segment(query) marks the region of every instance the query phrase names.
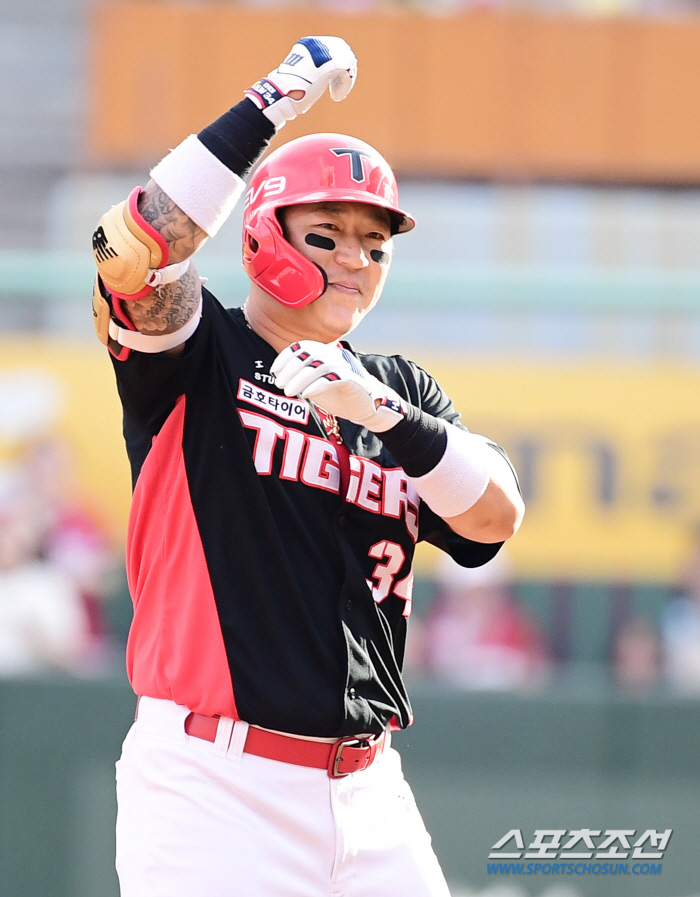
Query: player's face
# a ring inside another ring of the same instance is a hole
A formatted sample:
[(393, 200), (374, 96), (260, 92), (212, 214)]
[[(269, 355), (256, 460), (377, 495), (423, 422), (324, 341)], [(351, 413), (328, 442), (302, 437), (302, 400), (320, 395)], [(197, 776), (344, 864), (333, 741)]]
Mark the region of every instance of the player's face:
[(351, 202), (323, 202), (288, 207), (282, 211), (281, 218), (287, 239), (298, 251), (325, 270), (329, 286), (317, 300), (300, 309), (289, 309), (279, 304), (280, 313), (291, 312), (297, 328), (305, 334), (316, 331), (314, 338), (324, 342), (331, 342), (353, 330), (379, 299), (387, 276), (393, 251), (389, 213), (384, 209), (367, 204)]

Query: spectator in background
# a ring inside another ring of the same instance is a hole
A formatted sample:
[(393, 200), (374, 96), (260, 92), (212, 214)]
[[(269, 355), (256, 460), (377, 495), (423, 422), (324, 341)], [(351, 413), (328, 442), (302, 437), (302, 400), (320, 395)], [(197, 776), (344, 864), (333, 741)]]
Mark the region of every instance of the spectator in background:
[(69, 577), (54, 564), (38, 557), (42, 536), (42, 531), (35, 512), (35, 501), (30, 485), (18, 469), (0, 470), (0, 676), (28, 676), (57, 670), (76, 671), (82, 660), (88, 632), (86, 618), (78, 590)]
[(613, 644), (612, 661), (614, 680), (619, 690), (633, 696), (641, 696), (649, 693), (658, 687), (661, 676), (661, 650), (659, 632), (651, 622), (642, 616), (632, 616), (622, 624)]
[(417, 649), (422, 656), (424, 670), (431, 676), (467, 689), (502, 690), (531, 689), (546, 681), (549, 666), (543, 638), (531, 617), (516, 601), (513, 594), (511, 567), (507, 556), (502, 549), (497, 557), (480, 568), (461, 568), (447, 556), (441, 558), (436, 570), (438, 593), (420, 632), (422, 645)]
[(691, 695), (700, 695), (700, 523), (695, 528), (692, 548), (682, 568), (679, 578), (678, 596), (669, 603), (663, 615), (662, 626), (663, 652), (665, 672), (668, 682), (676, 691)]
[(55, 436), (45, 436), (27, 444), (19, 459), (27, 480), (31, 485), (31, 502), (39, 534), (39, 556), (69, 577), (79, 594), (87, 624), (87, 637), (83, 659), (83, 671), (98, 670), (111, 663), (114, 648), (105, 617), (105, 603), (115, 585), (116, 561), (106, 533), (80, 496), (75, 474), (74, 455), (65, 440)]

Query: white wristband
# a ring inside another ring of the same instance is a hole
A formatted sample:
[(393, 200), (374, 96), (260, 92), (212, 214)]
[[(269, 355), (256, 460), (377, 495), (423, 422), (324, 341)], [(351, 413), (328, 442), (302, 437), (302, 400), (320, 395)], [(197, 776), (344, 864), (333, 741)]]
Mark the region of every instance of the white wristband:
[(196, 135), (192, 134), (160, 161), (151, 172), (151, 177), (184, 213), (210, 236), (214, 236), (228, 217), (245, 189), (245, 182), (204, 146)]
[(468, 432), (451, 424), (447, 424), (447, 445), (443, 457), (430, 472), (420, 477), (409, 478), (419, 495), (437, 515), (444, 518), (457, 516), (472, 507), (484, 493), (491, 477), (491, 472), (497, 463), (498, 453), (490, 447), (486, 437)]

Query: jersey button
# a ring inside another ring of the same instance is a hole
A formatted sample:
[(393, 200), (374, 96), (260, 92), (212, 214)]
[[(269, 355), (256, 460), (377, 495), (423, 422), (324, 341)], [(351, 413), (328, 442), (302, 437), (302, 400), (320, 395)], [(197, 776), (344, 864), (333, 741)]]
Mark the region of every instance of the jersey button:
[(352, 686), (348, 691), (348, 698), (351, 700), (355, 700), (356, 696), (356, 692), (354, 688)]
[(347, 517), (343, 514), (342, 513), (338, 518), (338, 525), (342, 527), (345, 525)]
[(348, 599), (346, 602), (346, 610), (351, 612), (353, 605), (352, 599)]

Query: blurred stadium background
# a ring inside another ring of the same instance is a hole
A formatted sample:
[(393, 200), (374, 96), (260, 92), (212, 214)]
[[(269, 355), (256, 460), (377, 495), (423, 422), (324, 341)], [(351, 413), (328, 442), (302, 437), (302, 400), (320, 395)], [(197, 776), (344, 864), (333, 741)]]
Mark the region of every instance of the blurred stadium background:
[[(222, 113), (303, 34), (341, 34), (361, 61), (357, 88), (343, 105), (323, 104), (281, 132), (282, 140), (321, 130), (349, 132), (378, 146), (400, 175), (403, 203), (420, 225), (400, 241), (385, 297), (352, 340), (361, 348), (407, 354), (439, 376), (471, 430), (488, 433), (507, 448), (521, 476), (528, 512), (505, 567), (480, 581), (453, 583), (428, 550), (418, 558), (410, 666), (418, 723), (397, 740), (455, 894), (501, 897), (696, 897), (699, 893), (700, 583), (700, 15), (692, 0), (571, 0), (260, 2), (125, 0), (0, 0), (0, 527), (10, 518), (19, 478), (36, 486), (37, 454), (61, 481), (60, 502), (76, 514), (36, 547), (37, 555), (78, 577), (90, 638), (80, 657), (9, 672), (0, 682), (0, 897), (115, 897), (112, 766), (135, 705), (121, 668), (129, 604), (120, 564), (130, 491), (111, 366), (92, 334), (90, 234), (105, 206), (121, 200), (166, 150)], [(536, 829), (674, 829), (659, 876), (506, 877), (486, 874), (490, 846), (514, 827), (532, 840)], [(246, 294), (239, 258), (240, 214), (201, 252), (199, 267), (222, 302), (236, 306)], [(444, 638), (445, 629), (465, 635), (462, 644)]]

